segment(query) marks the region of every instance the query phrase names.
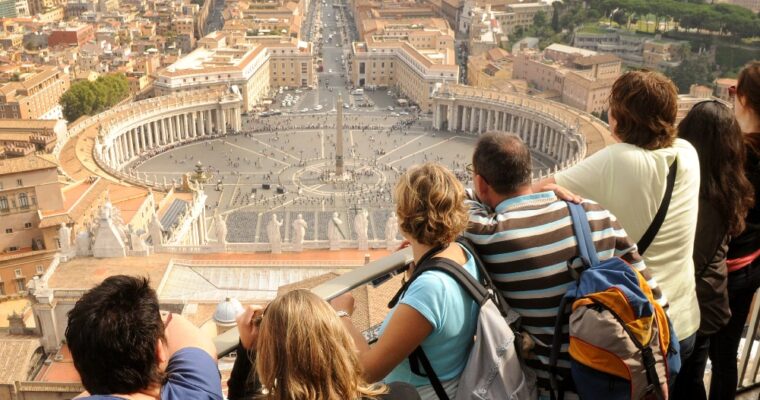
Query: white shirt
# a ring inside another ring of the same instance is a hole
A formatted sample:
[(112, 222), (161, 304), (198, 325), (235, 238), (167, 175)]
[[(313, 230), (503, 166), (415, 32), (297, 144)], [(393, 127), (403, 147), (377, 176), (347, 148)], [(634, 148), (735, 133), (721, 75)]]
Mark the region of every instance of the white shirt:
[(555, 175), (556, 183), (582, 196), (594, 200), (613, 213), (633, 241), (639, 241), (654, 218), (664, 196), (669, 168), (677, 154), (678, 165), (672, 199), (662, 226), (643, 257), (646, 264), (670, 304), (668, 314), (680, 341), (699, 330), (700, 316), (696, 295), (692, 254), (698, 213), (700, 170), (698, 156), (691, 144), (682, 139), (677, 139), (672, 147), (650, 151), (631, 144), (621, 143), (611, 145), (596, 153), (572, 167)]

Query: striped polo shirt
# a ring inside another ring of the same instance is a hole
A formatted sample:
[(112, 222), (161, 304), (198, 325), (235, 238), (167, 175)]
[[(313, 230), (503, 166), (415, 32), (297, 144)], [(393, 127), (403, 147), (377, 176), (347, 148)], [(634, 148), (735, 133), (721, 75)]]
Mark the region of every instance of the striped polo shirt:
[[(504, 200), (493, 210), (475, 198), (469, 189), (467, 203), (470, 213), (470, 223), (465, 236), (473, 242), (494, 282), (510, 306), (522, 316), (522, 328), (531, 335), (536, 345), (527, 363), (537, 371), (539, 389), (549, 389), (548, 368), (555, 324), (561, 299), (574, 282), (567, 268), (567, 262), (579, 254), (568, 206), (551, 192), (534, 193)], [(612, 214), (593, 201), (584, 200), (582, 204), (588, 218), (599, 259), (603, 260), (616, 256), (628, 262), (647, 279), (658, 302), (664, 306), (666, 302), (646, 268), (634, 244)], [(561, 352), (558, 363), (562, 375), (569, 376), (568, 331), (567, 319), (569, 307), (565, 312)], [(581, 262), (576, 262), (572, 267), (579, 268)]]

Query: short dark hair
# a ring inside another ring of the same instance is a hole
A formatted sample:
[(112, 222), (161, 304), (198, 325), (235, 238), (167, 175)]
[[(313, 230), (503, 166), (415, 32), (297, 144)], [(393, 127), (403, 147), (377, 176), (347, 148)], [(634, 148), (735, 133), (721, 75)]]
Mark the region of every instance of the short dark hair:
[(158, 341), (165, 339), (163, 322), (159, 310), (159, 303), (156, 293), (149, 285), (149, 279), (118, 275), (109, 277), (83, 295), (68, 314), (68, 324), (65, 335), (76, 368), (87, 391), (93, 394), (130, 394), (162, 382), (164, 377), (158, 365), (156, 351)]
[(654, 150), (671, 146), (676, 138), (677, 132), (674, 124), (676, 120), (678, 108), (678, 92), (673, 82), (661, 73), (644, 70), (626, 72), (614, 82), (610, 96), (610, 115), (618, 122), (614, 133), (624, 142), (648, 150)]
[(517, 135), (495, 132), (490, 132), (481, 136), (478, 141), (473, 156), (473, 166), (475, 173), (479, 175), (498, 193), (502, 195), (513, 193), (521, 187), (532, 182), (532, 164), (530, 151), (521, 139)]

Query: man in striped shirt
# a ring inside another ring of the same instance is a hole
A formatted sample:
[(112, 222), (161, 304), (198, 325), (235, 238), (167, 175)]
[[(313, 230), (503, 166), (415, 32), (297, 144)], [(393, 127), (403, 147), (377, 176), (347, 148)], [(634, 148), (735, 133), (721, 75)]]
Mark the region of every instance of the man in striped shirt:
[[(489, 133), (480, 137), (474, 153), (472, 169), (474, 190), (468, 190), (468, 205), (470, 209), (470, 224), (465, 234), (475, 245), (496, 285), (502, 292), (509, 305), (522, 316), (522, 326), (536, 344), (526, 363), (537, 371), (539, 389), (543, 398), (549, 388), (549, 362), (555, 324), (561, 299), (574, 282), (566, 263), (580, 254), (578, 249), (567, 204), (550, 191), (534, 193), (531, 187), (532, 171), (530, 151), (517, 136), (501, 133)], [(656, 283), (651, 278), (634, 244), (612, 214), (594, 202), (586, 200), (581, 203), (588, 218), (599, 259), (603, 260), (616, 256), (628, 262), (646, 278), (660, 304), (666, 303)], [(570, 380), (567, 326), (568, 308), (565, 312), (561, 353), (558, 363), (560, 378)], [(571, 382), (566, 382), (565, 387), (574, 388)], [(576, 262), (572, 267), (579, 268), (581, 262)]]

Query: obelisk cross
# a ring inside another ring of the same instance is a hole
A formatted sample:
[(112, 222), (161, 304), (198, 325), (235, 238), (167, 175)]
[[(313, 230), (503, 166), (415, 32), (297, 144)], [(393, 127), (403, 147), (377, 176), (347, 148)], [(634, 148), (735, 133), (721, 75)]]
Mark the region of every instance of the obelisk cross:
[(342, 93), (338, 95), (337, 106), (336, 136), (336, 151), (335, 155), (336, 177), (340, 177), (344, 174), (343, 145), (343, 104)]

